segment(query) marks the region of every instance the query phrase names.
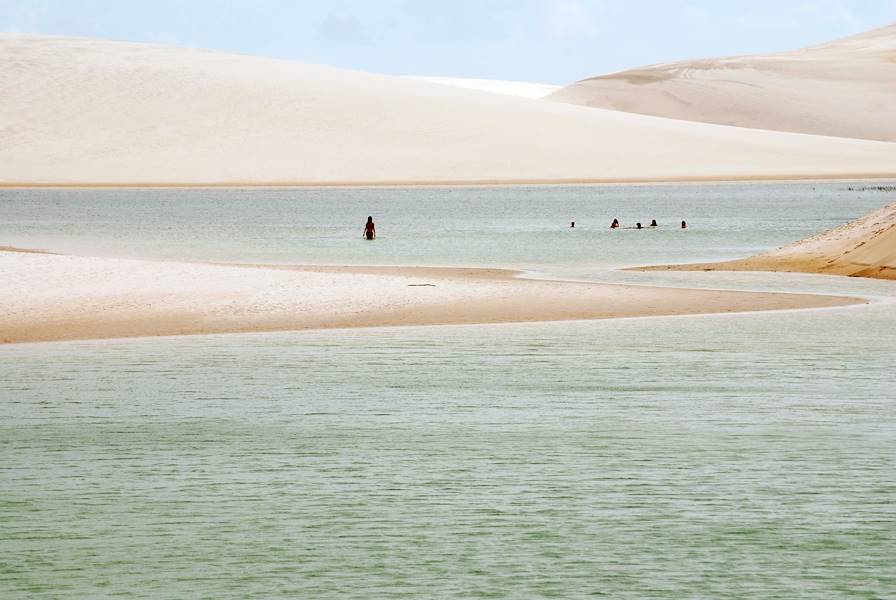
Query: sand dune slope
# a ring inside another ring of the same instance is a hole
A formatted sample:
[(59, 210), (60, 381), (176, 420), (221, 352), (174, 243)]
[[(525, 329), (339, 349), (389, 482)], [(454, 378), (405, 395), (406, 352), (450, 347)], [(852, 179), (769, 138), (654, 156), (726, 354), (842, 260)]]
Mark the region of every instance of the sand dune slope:
[(583, 80), (550, 95), (548, 99), (570, 103), (687, 120), (764, 129), (856, 138), (896, 141), (896, 23), (887, 27), (819, 46), (773, 55), (743, 56), (659, 64)]
[(756, 271), (784, 271), (831, 274), (896, 280), (896, 202), (857, 220), (818, 235), (757, 256), (741, 260), (718, 263), (649, 267), (644, 270), (733, 270)]
[(292, 62), (160, 46), (82, 39), (0, 34), (0, 184), (246, 184), (576, 181), (629, 181), (818, 177), (896, 176), (896, 144), (836, 139), (721, 127), (493, 94), (396, 77), (383, 76)]

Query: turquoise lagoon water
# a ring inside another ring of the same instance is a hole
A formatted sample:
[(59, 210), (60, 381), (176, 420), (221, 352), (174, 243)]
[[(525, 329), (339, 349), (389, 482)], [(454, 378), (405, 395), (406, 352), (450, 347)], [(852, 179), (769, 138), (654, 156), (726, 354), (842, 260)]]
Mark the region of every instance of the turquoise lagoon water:
[[(551, 597), (668, 598), (887, 598), (896, 596), (896, 289), (892, 282), (785, 274), (627, 273), (609, 270), (618, 265), (740, 256), (799, 238), (886, 204), (886, 194), (852, 192), (842, 183), (749, 185), (386, 190), (0, 191), (0, 243), (79, 253), (234, 262), (515, 265), (545, 276), (707, 287), (792, 290), (867, 296), (871, 305), (831, 310), (493, 326), (427, 327), (32, 344), (0, 348), (0, 598), (94, 597), (509, 598)], [(692, 230), (608, 231), (611, 218), (691, 222)], [(381, 236), (374, 244), (360, 241), (360, 225), (368, 213), (376, 216)]]

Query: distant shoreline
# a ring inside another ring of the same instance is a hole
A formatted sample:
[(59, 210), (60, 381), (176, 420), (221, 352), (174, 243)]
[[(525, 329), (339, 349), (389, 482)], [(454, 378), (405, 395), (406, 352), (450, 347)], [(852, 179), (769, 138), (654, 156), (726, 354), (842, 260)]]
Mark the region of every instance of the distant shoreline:
[(227, 189), (300, 188), (383, 188), (484, 187), (560, 186), (639, 185), (735, 184), (742, 183), (832, 182), (848, 182), (896, 180), (896, 171), (889, 173), (811, 175), (787, 175), (712, 177), (647, 178), (545, 179), (516, 179), (448, 180), (318, 181), (278, 181), (168, 182), (0, 182), (0, 189)]

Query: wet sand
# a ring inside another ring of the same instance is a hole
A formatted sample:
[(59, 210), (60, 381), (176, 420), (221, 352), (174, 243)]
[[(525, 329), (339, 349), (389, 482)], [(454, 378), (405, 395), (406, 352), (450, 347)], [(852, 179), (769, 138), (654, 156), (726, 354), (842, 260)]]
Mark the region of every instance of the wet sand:
[(773, 251), (744, 259), (722, 262), (639, 267), (631, 270), (656, 271), (767, 271), (798, 272), (896, 280), (896, 202), (861, 218), (813, 237), (793, 243)]

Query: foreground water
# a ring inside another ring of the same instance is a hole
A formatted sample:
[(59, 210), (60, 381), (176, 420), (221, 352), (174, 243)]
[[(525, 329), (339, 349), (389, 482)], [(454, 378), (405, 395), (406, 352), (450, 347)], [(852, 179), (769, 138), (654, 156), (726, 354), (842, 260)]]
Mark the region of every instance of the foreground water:
[[(422, 190), (417, 194), (458, 194), (466, 210), (428, 221), (410, 199), (403, 206), (434, 229), (429, 242), (416, 247), (393, 230), (372, 245), (343, 242), (330, 261), (320, 238), (292, 243), (285, 233), (268, 232), (259, 246), (232, 237), (235, 227), (200, 227), (183, 203), (211, 206), (205, 195), (249, 192), (159, 192), (172, 210), (153, 211), (159, 200), (147, 192), (0, 192), (2, 223), (0, 242), (139, 256), (233, 261), (518, 264), (545, 274), (682, 285), (858, 294), (874, 300), (869, 306), (833, 310), (544, 324), (386, 329), (21, 345), (0, 348), (0, 597), (542, 597), (883, 598), (896, 596), (896, 288), (892, 282), (775, 274), (631, 273), (608, 272), (603, 265), (714, 258), (782, 243), (883, 205), (883, 195), (850, 193), (845, 184), (793, 185), (541, 189), (545, 206), (564, 193), (597, 216), (614, 212), (600, 204), (602, 195), (640, 198), (632, 216), (690, 212), (695, 198), (712, 198), (712, 227), (648, 232), (627, 232), (614, 240), (596, 226), (572, 233), (551, 227), (535, 190), (511, 211), (512, 190)], [(336, 192), (313, 191), (337, 221), (359, 208)], [(231, 209), (253, 222), (266, 212), (230, 199)], [(507, 212), (498, 225), (474, 224), (479, 216)], [(350, 194), (402, 195), (398, 190), (356, 190)], [(130, 237), (121, 228), (142, 222)]]

